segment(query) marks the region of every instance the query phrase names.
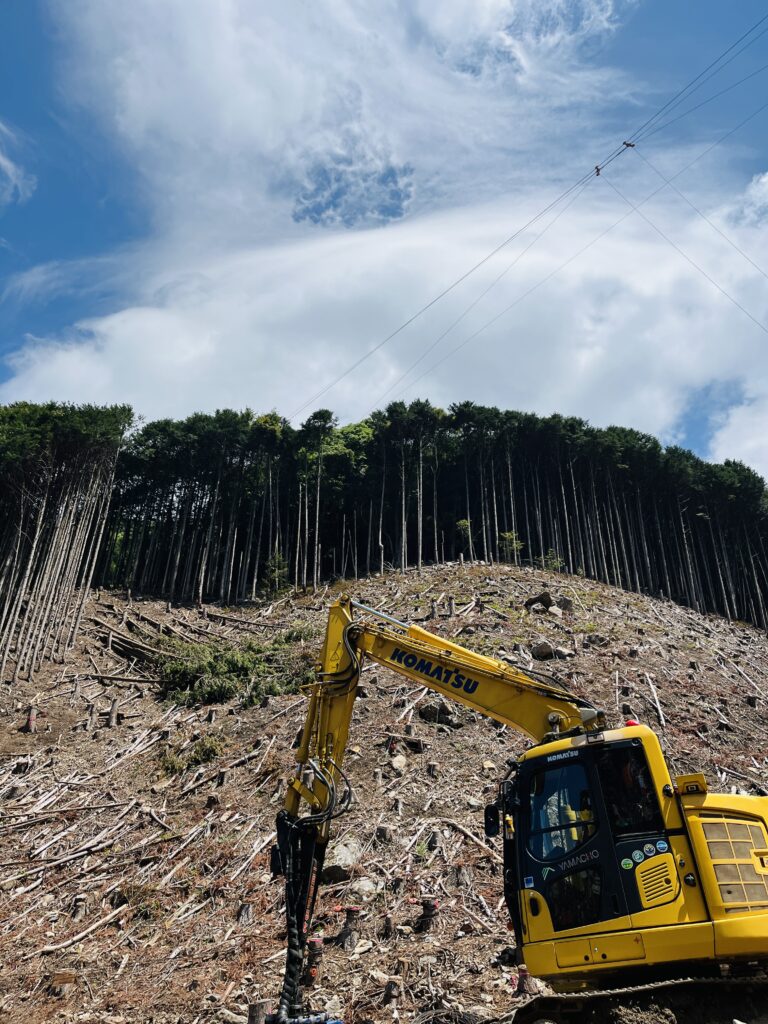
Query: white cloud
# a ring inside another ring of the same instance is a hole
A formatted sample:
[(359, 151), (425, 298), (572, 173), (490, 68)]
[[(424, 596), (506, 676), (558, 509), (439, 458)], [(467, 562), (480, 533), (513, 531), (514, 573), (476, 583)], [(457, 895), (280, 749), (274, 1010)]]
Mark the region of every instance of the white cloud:
[(768, 215), (768, 172), (754, 176), (738, 201), (729, 205), (723, 212), (728, 219), (737, 224), (747, 224), (753, 226), (765, 225)]
[(760, 394), (750, 401), (740, 405), (730, 411), (725, 422), (716, 433), (713, 439), (709, 456), (714, 460), (736, 459), (752, 467), (766, 480), (768, 480), (768, 406), (768, 387), (764, 385)]
[[(121, 5), (92, 0), (50, 0), (67, 46), (61, 81), (64, 95), (95, 118), (135, 171), (153, 218), (153, 237), (99, 261), (34, 268), (10, 282), (9, 295), (36, 302), (52, 292), (118, 294), (109, 315), (88, 318), (47, 338), (29, 338), (16, 355), (0, 398), (128, 401), (149, 417), (227, 406), (292, 411), (495, 245), (581, 172), (606, 114), (633, 100), (633, 84), (623, 73), (586, 58), (584, 47), (613, 29), (623, 9), (609, 0), (399, 0), (257, 5), (247, 0), (139, 0)], [(519, 240), (317, 402), (355, 419), (384, 401), (421, 394), (442, 405), (467, 398), (500, 406), (579, 415), (599, 424), (622, 423), (674, 438), (690, 398), (721, 379), (739, 384), (750, 403), (723, 415), (714, 454), (738, 454), (741, 419), (759, 420), (761, 395), (744, 390), (744, 380), (768, 373), (764, 334), (634, 215), (410, 390), (387, 390), (533, 236)], [(419, 373), (569, 258), (626, 210), (600, 179), (419, 367)], [(649, 202), (648, 213), (754, 315), (768, 322), (765, 281), (671, 193)], [(768, 262), (761, 222), (767, 178), (757, 178), (741, 196), (723, 194), (733, 175), (721, 164), (676, 181), (758, 261)], [(637, 200), (659, 185), (649, 169), (628, 155), (606, 172)], [(659, 155), (668, 174), (692, 158), (682, 148)]]
[[(386, 229), (315, 235), (309, 239), (183, 259), (178, 253), (172, 268), (158, 258), (133, 307), (84, 323), (60, 340), (31, 340), (16, 359), (14, 378), (0, 390), (0, 396), (130, 401), (147, 416), (174, 415), (223, 406), (271, 408), (289, 413), (387, 333), (390, 327), (498, 242), (502, 224), (524, 219), (542, 200), (536, 194), (522, 208), (495, 204), (414, 218)], [(601, 424), (618, 422), (661, 433), (671, 433), (692, 392), (764, 359), (763, 333), (636, 218), (631, 217), (410, 391), (403, 385), (383, 400), (425, 394), (441, 405), (466, 398), (502, 406), (581, 415)], [(598, 184), (532, 248), (509, 275), (421, 365), (426, 368), (567, 259), (625, 211)], [(517, 251), (514, 245), (315, 404), (331, 405), (346, 419), (369, 413), (392, 383), (498, 273)], [(692, 251), (744, 304), (757, 309), (758, 293), (742, 282), (739, 261), (726, 256), (721, 242), (703, 222), (693, 222), (671, 201), (648, 210), (683, 247)], [(757, 233), (741, 242), (759, 243)]]

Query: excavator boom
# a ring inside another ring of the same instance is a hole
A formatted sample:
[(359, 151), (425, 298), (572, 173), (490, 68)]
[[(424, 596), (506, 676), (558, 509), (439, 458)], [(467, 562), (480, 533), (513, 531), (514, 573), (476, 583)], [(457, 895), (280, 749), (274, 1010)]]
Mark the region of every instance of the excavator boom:
[(349, 786), (341, 797), (341, 786), (346, 784), (343, 763), (363, 659), (369, 658), (430, 689), (515, 729), (537, 742), (551, 736), (604, 728), (604, 715), (589, 702), (569, 693), (551, 681), (528, 674), (501, 660), (478, 654), (414, 625), (409, 625), (343, 596), (329, 610), (325, 640), (317, 667), (317, 680), (304, 688), (310, 700), (296, 757), (297, 769), (289, 781), (284, 806), (277, 819), (277, 845), (273, 853), (273, 871), (285, 875), (288, 954), (283, 990), (275, 1021), (282, 1023), (300, 1018), (299, 991), (303, 953), (332, 820), (345, 810), (351, 796)]

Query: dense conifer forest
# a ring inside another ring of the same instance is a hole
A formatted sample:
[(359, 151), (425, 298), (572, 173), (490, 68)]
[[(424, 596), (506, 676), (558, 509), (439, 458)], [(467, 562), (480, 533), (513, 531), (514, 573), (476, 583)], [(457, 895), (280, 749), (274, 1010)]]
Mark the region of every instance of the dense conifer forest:
[(425, 401), (392, 404), (359, 423), (339, 426), (330, 410), (318, 410), (296, 429), (274, 412), (263, 415), (229, 410), (149, 423), (126, 435), (132, 417), (129, 409), (17, 404), (0, 410), (0, 460), (2, 519), (0, 530), (0, 657), (26, 673), (45, 655), (60, 653), (75, 635), (81, 607), (74, 597), (92, 582), (179, 602), (217, 601), (229, 606), (284, 587), (315, 588), (324, 580), (458, 560), (525, 563), (578, 574), (759, 625), (768, 626), (768, 508), (764, 480), (740, 462), (708, 463), (679, 447), (662, 447), (654, 437), (624, 427), (593, 428), (580, 419), (505, 411), (464, 402), (444, 411)]

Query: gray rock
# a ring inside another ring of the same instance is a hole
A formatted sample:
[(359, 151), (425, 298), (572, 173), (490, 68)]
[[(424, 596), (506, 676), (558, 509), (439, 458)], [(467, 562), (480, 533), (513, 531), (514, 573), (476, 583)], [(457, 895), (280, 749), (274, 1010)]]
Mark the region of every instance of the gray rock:
[(584, 641), (584, 646), (593, 647), (602, 647), (608, 644), (609, 639), (603, 635), (598, 633), (593, 633), (585, 636)]
[(363, 851), (362, 843), (356, 837), (350, 836), (341, 841), (329, 847), (327, 858), (322, 871), (321, 880), (322, 884), (332, 884), (351, 880), (353, 869), (359, 861)]
[(369, 876), (363, 876), (352, 880), (347, 894), (352, 895), (363, 903), (368, 902), (374, 898), (383, 888), (383, 882)]
[(542, 641), (535, 644), (531, 649), (531, 653), (534, 659), (541, 660), (549, 660), (555, 656), (555, 650), (552, 644), (546, 641)]
[(418, 711), (419, 717), (425, 721), (447, 726), (453, 729), (461, 728), (462, 723), (451, 707), (444, 700), (430, 702), (420, 707)]

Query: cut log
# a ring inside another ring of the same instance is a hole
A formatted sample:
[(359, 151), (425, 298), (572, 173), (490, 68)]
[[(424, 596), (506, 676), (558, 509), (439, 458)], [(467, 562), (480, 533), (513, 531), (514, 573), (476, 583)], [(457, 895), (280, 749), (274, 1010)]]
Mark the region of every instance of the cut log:
[(33, 734), (37, 732), (37, 709), (33, 704), (28, 707), (27, 720), (24, 729), (25, 732)]

